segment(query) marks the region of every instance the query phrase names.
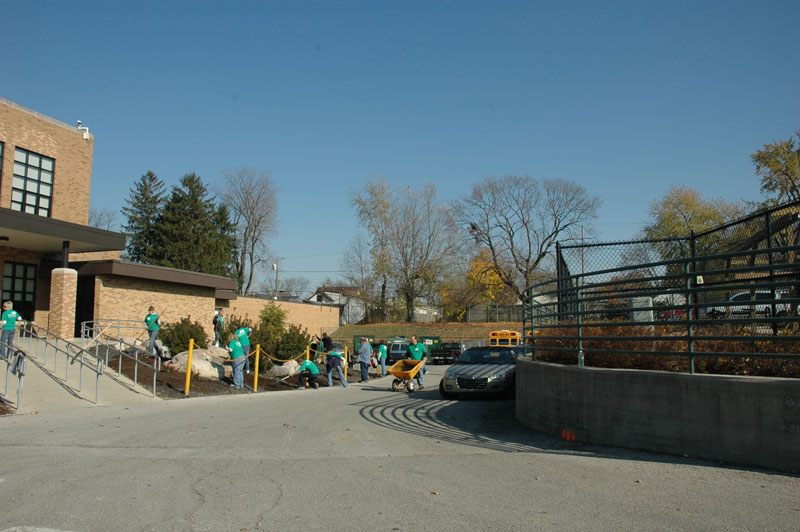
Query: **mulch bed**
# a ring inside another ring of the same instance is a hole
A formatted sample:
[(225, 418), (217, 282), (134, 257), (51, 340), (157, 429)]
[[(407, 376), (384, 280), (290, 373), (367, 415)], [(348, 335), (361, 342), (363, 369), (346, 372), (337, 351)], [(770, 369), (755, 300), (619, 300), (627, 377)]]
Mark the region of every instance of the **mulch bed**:
[[(238, 389), (232, 386), (232, 379), (212, 380), (192, 377), (189, 397), (246, 394), (253, 393), (253, 374), (244, 375), (245, 388)], [(185, 373), (172, 370), (162, 364), (162, 370), (157, 372), (156, 379), (156, 395), (163, 399), (178, 399), (186, 397), (184, 392), (186, 377)], [(284, 391), (296, 389), (298, 382), (298, 376), (289, 377), (285, 381), (279, 382), (274, 378), (261, 374), (258, 380), (258, 389), (255, 393)], [(152, 392), (153, 372), (152, 366), (153, 360), (141, 355), (137, 373), (137, 385)], [(122, 366), (121, 373), (133, 381), (136, 363), (130, 358), (122, 356)], [(119, 367), (119, 355), (112, 349), (109, 353), (109, 367), (105, 370), (114, 375)], [(358, 369), (348, 370), (347, 383), (357, 382), (361, 376)], [(316, 379), (320, 387), (327, 387), (327, 380), (324, 365), (320, 369), (320, 376)], [(340, 386), (339, 380), (335, 376), (333, 382), (334, 386)], [(102, 351), (105, 356), (105, 346)]]

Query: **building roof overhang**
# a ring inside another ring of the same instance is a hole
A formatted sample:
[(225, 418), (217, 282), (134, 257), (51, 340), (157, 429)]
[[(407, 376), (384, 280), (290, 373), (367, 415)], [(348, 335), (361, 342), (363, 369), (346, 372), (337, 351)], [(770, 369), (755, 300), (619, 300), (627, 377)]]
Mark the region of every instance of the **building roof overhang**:
[(235, 279), (219, 276), (170, 268), (116, 260), (86, 262), (77, 268), (79, 275), (108, 275), (137, 278), (153, 281), (161, 281), (215, 289), (215, 298), (220, 299), (232, 300), (237, 298), (237, 283)]
[(118, 233), (46, 217), (24, 213), (6, 208), (0, 208), (0, 246), (3, 246), (45, 253), (62, 253), (65, 240), (69, 242), (69, 252), (119, 251), (125, 249), (125, 234)]

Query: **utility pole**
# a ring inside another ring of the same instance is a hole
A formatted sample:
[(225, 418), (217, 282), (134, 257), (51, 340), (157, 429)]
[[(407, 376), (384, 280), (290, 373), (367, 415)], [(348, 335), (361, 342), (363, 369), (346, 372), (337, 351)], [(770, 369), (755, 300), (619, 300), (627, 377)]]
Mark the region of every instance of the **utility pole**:
[(279, 263), (280, 258), (276, 256), (276, 261), (277, 262), (273, 263), (272, 267), (275, 272), (275, 284), (273, 294), (273, 300), (277, 300), (278, 288)]

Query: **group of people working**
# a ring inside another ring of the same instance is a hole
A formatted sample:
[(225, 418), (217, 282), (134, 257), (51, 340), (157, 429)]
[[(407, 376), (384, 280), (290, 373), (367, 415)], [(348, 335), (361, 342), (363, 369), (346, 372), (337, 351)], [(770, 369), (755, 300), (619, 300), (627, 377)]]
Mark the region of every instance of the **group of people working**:
[[(360, 346), (357, 351), (357, 360), (360, 366), (361, 378), (358, 382), (368, 382), (370, 366), (380, 367), (380, 376), (385, 375), (388, 352), (388, 343), (382, 338), (377, 344), (377, 352), (373, 353), (373, 346), (368, 342), (366, 337), (360, 337)], [(326, 356), (326, 366), (328, 386), (333, 387), (333, 373), (337, 372), (343, 387), (347, 387), (348, 383), (343, 371), (343, 354), (333, 349), (333, 342), (324, 332), (322, 338), (318, 339)], [(306, 360), (300, 367), (298, 389), (306, 388), (306, 383), (314, 388), (319, 388), (316, 379), (320, 376), (319, 367), (311, 360)], [(427, 351), (424, 345), (418, 341), (417, 336), (412, 336), (406, 352), (406, 358), (413, 360), (427, 360)], [(417, 373), (415, 377), (421, 390), (423, 388), (425, 364), (423, 361), (423, 366)]]
[[(226, 348), (231, 355), (234, 388), (244, 387), (244, 374), (250, 374), (250, 328), (240, 327), (230, 334)], [(377, 353), (373, 353), (373, 346), (368, 342), (366, 337), (361, 337), (357, 357), (361, 372), (360, 382), (368, 382), (370, 366), (380, 367), (380, 376), (385, 375), (388, 352), (388, 343), (384, 338), (378, 341)], [(334, 349), (333, 342), (327, 333), (323, 332), (322, 337), (313, 336), (316, 341), (312, 346), (312, 350), (316, 352), (321, 348), (326, 357), (326, 367), (328, 386), (333, 387), (333, 372), (337, 373), (343, 387), (347, 387), (348, 383), (343, 370), (343, 353)], [(319, 367), (311, 360), (305, 360), (299, 368), (298, 389), (304, 389), (307, 385), (317, 389), (320, 385), (315, 381), (320, 375)], [(150, 353), (152, 357), (154, 348), (161, 357), (161, 349), (155, 342), (158, 332), (160, 321), (152, 305), (144, 321), (150, 334)], [(424, 360), (428, 357), (425, 346), (418, 342), (417, 336), (412, 336), (406, 352), (407, 358), (414, 360)], [(214, 345), (221, 346), (224, 323), (224, 319), (221, 309), (213, 317)], [(421, 390), (425, 371), (423, 363), (423, 369), (418, 372), (416, 378)]]

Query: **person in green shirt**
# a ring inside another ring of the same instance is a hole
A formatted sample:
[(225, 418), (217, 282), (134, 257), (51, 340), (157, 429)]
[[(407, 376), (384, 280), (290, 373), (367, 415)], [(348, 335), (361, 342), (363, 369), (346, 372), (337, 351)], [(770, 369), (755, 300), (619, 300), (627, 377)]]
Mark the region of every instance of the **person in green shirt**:
[(149, 349), (148, 353), (150, 357), (154, 357), (153, 351), (155, 350), (160, 358), (162, 357), (162, 349), (157, 345), (156, 340), (158, 335), (160, 322), (159, 315), (155, 313), (154, 307), (150, 306), (147, 314), (144, 320), (149, 334)]
[(227, 349), (231, 354), (231, 363), (233, 375), (233, 386), (237, 388), (242, 388), (244, 384), (242, 368), (246, 359), (243, 352), (241, 343), (235, 334), (231, 333)]
[(384, 339), (379, 340), (378, 355), (378, 361), (380, 365), (381, 370), (381, 376), (386, 375), (386, 363), (388, 352), (387, 341)]
[(418, 342), (418, 337), (416, 335), (412, 336), (406, 352), (407, 359), (415, 360), (422, 360), (423, 362), (422, 366), (416, 374), (416, 379), (419, 385), (419, 389), (423, 389), (423, 378), (425, 366), (425, 362), (427, 359), (427, 351), (424, 345)]
[[(0, 318), (0, 325), (2, 325), (2, 331), (0, 334), (0, 356), (7, 360), (10, 359), (10, 353), (13, 351), (14, 339), (16, 328), (16, 322), (23, 320), (13, 308), (13, 304), (10, 300), (3, 303), (3, 312)], [(5, 351), (8, 347), (9, 351)]]
[(234, 333), (241, 343), (243, 352), (245, 357), (244, 368), (245, 373), (249, 375), (250, 373), (250, 364), (249, 357), (250, 349), (251, 345), (249, 339), (249, 334), (251, 333), (251, 329), (246, 327), (241, 327), (236, 329)]
[(316, 364), (311, 360), (306, 360), (301, 364), (298, 376), (298, 389), (305, 389), (307, 383), (316, 390), (319, 386), (316, 380), (319, 375), (319, 370)]
[(333, 382), (332, 375), (334, 371), (337, 371), (343, 387), (347, 387), (348, 383), (342, 369), (343, 362), (341, 353), (334, 351), (328, 353), (326, 364), (328, 384), (328, 387), (333, 387)]

